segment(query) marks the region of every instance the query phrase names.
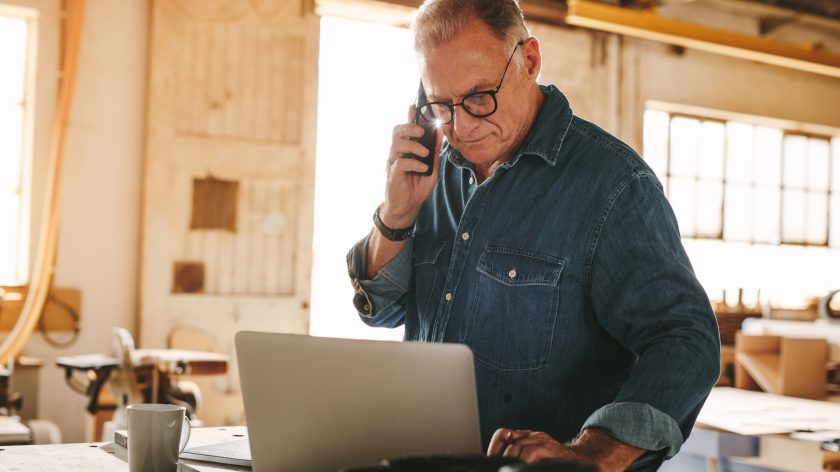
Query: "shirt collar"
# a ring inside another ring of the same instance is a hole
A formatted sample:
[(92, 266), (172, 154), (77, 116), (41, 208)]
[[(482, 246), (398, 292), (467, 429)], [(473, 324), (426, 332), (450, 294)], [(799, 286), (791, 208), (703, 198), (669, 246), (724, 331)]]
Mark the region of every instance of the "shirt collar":
[[(510, 160), (501, 166), (508, 167), (514, 166), (522, 156), (531, 155), (543, 159), (548, 165), (555, 166), (558, 160), (561, 148), (572, 121), (573, 113), (567, 98), (553, 85), (539, 85), (545, 100), (531, 128), (522, 144)], [(469, 164), (459, 151), (450, 145), (448, 141), (444, 141), (442, 155), (455, 165), (461, 167)]]

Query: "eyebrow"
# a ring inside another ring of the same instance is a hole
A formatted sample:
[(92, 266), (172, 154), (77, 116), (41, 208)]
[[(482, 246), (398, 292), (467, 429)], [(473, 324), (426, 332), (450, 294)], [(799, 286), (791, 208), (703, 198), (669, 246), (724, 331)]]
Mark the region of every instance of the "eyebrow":
[[(465, 96), (476, 92), (492, 90), (494, 88), (494, 84), (488, 81), (484, 81), (477, 84), (470, 89), (464, 93), (459, 96), (462, 98)], [(433, 101), (445, 101), (438, 96), (434, 94), (429, 94), (427, 97), (428, 100)]]

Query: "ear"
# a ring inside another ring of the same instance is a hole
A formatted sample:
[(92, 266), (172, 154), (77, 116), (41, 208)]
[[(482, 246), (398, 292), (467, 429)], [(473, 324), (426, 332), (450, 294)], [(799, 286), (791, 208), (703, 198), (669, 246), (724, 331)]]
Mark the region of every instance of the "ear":
[(524, 65), (528, 74), (528, 78), (532, 80), (536, 80), (541, 70), (541, 58), (540, 45), (538, 39), (532, 36), (528, 38), (523, 46), (524, 57), (525, 59)]

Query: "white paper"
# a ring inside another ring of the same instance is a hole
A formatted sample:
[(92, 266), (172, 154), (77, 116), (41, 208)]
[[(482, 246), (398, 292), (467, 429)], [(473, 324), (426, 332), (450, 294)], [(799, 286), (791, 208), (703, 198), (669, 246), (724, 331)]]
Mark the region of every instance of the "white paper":
[(698, 416), (697, 423), (743, 435), (753, 435), (801, 432), (840, 430), (840, 403), (827, 402), (787, 397), (766, 393), (721, 387), (714, 388)]

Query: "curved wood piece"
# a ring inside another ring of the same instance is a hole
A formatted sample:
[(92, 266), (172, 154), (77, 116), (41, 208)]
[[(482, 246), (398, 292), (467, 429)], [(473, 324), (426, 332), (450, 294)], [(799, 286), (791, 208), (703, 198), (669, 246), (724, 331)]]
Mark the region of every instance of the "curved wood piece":
[(35, 266), (30, 276), (29, 289), (18, 321), (13, 329), (0, 346), (0, 365), (5, 364), (8, 359), (16, 357), (21, 351), (36, 327), (52, 285), (57, 243), (59, 200), (59, 192), (67, 128), (72, 102), (85, 7), (85, 0), (66, 0), (64, 38), (62, 54), (62, 74), (50, 148), (44, 203), (41, 216), (42, 220), (37, 249)]

